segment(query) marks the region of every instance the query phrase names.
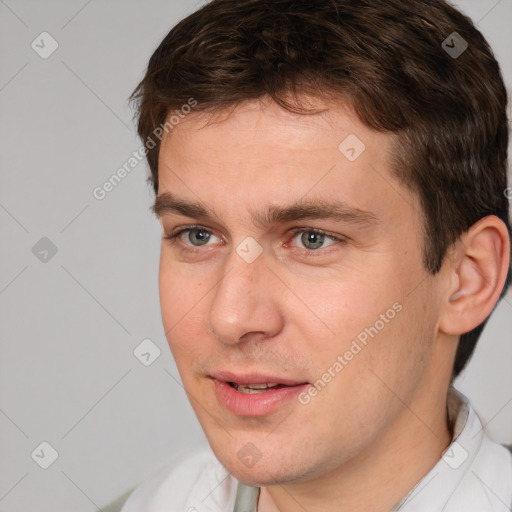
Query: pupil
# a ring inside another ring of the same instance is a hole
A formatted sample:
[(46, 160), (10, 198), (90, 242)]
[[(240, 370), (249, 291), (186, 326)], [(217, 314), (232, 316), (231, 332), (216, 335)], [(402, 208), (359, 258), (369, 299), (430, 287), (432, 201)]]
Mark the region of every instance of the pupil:
[[(197, 229), (193, 231), (189, 234), (195, 233), (194, 239), (192, 240), (191, 238), (191, 243), (198, 242), (206, 242), (208, 241), (210, 236), (205, 230), (201, 229)], [(201, 245), (203, 244), (198, 244)], [(189, 237), (190, 238), (190, 234)]]
[[(302, 236), (302, 242), (306, 247), (311, 248), (317, 248), (322, 246), (324, 239), (324, 235), (320, 233), (310, 232), (305, 232)], [(309, 246), (312, 245), (313, 247)]]

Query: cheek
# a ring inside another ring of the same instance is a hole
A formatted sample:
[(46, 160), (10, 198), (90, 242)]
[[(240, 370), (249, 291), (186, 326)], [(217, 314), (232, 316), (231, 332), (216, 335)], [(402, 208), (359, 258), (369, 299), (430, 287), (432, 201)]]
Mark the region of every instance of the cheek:
[(202, 276), (199, 269), (193, 265), (188, 265), (180, 263), (174, 262), (172, 256), (166, 256), (166, 249), (162, 249), (159, 271), (159, 291), (161, 308), (164, 319), (168, 322), (172, 321), (176, 322), (182, 318), (186, 321), (188, 311), (192, 312), (208, 292), (208, 284), (207, 280), (208, 276)]
[(289, 315), (299, 327), (300, 332), (305, 334), (301, 337), (313, 345), (318, 354), (324, 353), (332, 356), (333, 350), (341, 353), (349, 347), (353, 339), (366, 328), (373, 325), (379, 319), (380, 315), (393, 305), (392, 295), (386, 287), (371, 275), (355, 271), (347, 270), (340, 273), (333, 273), (315, 281), (302, 279), (297, 279), (294, 285), (294, 295), (290, 294), (287, 304)]
[[(386, 266), (380, 264), (378, 268), (368, 265), (364, 271), (354, 268), (340, 271), (316, 280), (296, 279), (294, 289), (295, 295), (303, 300), (303, 305), (292, 295), (287, 299), (288, 311), (310, 354), (315, 354), (310, 359), (315, 377), (320, 379), (330, 368), (338, 383), (331, 387), (333, 392), (340, 384), (346, 390), (357, 386), (361, 390), (368, 386), (379, 388), (383, 386), (370, 370), (381, 376), (390, 384), (397, 381), (399, 375), (407, 374), (406, 379), (415, 379), (414, 375), (425, 366), (431, 346), (428, 340), (432, 330), (432, 319), (427, 308), (430, 299), (424, 296), (426, 283), (411, 292), (420, 280), (422, 273), (409, 271), (396, 262), (388, 261)], [(343, 370), (339, 365), (332, 367), (342, 357)]]
[(170, 265), (164, 266), (161, 263), (159, 277), (159, 291), (162, 321), (168, 342), (172, 352), (178, 364), (182, 358), (187, 356), (204, 337), (201, 330), (204, 323), (205, 313), (202, 308), (209, 287), (198, 279), (194, 279)]

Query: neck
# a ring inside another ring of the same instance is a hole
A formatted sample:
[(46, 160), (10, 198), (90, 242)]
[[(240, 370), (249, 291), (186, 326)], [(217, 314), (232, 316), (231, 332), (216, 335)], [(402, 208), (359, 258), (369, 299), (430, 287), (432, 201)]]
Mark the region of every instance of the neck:
[(314, 480), (300, 483), (265, 487), (261, 489), (257, 512), (291, 512), (299, 509), (308, 510), (359, 512), (370, 510), (374, 512), (389, 512), (432, 468), (436, 464), (451, 441), (452, 435), (447, 421), (446, 404), (447, 387), (434, 391), (425, 386), (424, 391), (417, 394), (410, 404), (404, 405), (402, 412), (388, 429), (380, 435), (378, 439), (357, 456), (328, 474)]

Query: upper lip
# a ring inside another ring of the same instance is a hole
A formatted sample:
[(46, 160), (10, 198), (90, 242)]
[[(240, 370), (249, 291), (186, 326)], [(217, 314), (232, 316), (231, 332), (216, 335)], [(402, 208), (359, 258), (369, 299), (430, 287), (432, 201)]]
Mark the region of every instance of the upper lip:
[(211, 377), (219, 381), (236, 383), (240, 385), (259, 384), (266, 384), (270, 383), (275, 384), (280, 384), (288, 386), (292, 386), (305, 384), (308, 382), (303, 380), (288, 379), (267, 373), (259, 372), (255, 372), (239, 374), (229, 371), (217, 371), (210, 374)]

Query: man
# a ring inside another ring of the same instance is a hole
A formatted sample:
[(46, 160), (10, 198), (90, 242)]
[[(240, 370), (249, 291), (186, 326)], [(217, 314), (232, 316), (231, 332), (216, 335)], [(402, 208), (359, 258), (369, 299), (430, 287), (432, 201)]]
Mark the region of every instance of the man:
[(159, 283), (164, 328), (186, 392), (212, 449), (163, 472), (137, 489), (124, 507), (125, 512), (221, 511), (226, 512), (359, 511), (506, 511), (512, 506), (512, 458), (508, 450), (489, 439), (468, 400), (450, 385), (468, 361), (489, 315), (507, 288), (510, 259), (506, 164), (508, 132), (506, 113), (507, 96), (497, 63), (484, 39), (470, 20), (442, 0), (214, 0), (179, 23), (161, 42), (132, 98), (138, 102), (138, 131), (146, 146), (156, 200), (153, 208), (163, 227)]

